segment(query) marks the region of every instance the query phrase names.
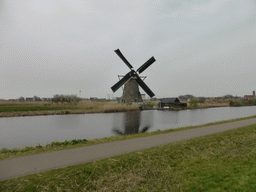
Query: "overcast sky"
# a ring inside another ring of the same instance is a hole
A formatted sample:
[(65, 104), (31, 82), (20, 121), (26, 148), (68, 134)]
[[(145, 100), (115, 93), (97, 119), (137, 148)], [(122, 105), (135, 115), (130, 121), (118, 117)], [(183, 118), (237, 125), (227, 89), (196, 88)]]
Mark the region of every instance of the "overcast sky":
[(110, 1), (96, 0), (91, 1), (83, 0), (0, 0), (0, 99), (38, 96), (43, 97), (51, 97), (55, 94), (78, 94), (81, 89), (81, 97), (102, 97), (106, 98), (108, 94), (114, 94), (114, 97), (122, 95), (122, 88), (115, 93), (110, 89), (118, 80), (117, 75), (124, 75), (130, 70), (113, 51), (119, 48), (128, 61), (137, 69), (153, 55), (157, 61), (141, 74), (147, 76), (145, 82), (157, 97), (173, 97), (186, 94), (191, 94), (197, 96), (222, 96), (228, 94), (241, 96), (252, 93), (256, 88), (256, 0), (250, 0), (143, 0), (139, 1), (123, 0), (114, 0)]

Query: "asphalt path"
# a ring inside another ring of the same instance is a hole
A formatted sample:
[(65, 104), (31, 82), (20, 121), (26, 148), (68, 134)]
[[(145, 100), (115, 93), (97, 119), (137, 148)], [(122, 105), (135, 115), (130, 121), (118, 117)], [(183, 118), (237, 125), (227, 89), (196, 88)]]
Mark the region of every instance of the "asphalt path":
[(167, 144), (199, 137), (207, 135), (219, 133), (230, 130), (249, 125), (256, 124), (256, 118), (246, 120), (205, 127), (197, 128), (181, 131), (164, 134), (133, 139), (120, 141), (77, 148), (46, 153), (27, 156), (22, 157), (3, 160), (0, 161), (0, 181), (18, 177), (36, 173), (69, 166), (106, 158), (127, 153), (145, 149), (153, 147)]

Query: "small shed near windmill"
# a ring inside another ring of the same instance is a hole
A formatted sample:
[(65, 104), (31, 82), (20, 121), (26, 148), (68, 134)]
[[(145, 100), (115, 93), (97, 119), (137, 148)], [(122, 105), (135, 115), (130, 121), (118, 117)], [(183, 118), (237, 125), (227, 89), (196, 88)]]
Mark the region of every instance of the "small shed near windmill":
[(181, 103), (179, 99), (177, 98), (163, 98), (159, 103), (158, 101), (158, 106), (159, 108), (172, 107), (187, 107), (187, 103)]

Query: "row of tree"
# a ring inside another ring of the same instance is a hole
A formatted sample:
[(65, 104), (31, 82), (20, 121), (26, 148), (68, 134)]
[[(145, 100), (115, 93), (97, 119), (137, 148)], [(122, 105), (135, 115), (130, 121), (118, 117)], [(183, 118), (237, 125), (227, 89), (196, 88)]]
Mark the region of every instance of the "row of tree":
[[(34, 98), (30, 98), (34, 101), (42, 101), (42, 99), (40, 97), (36, 96), (32, 97)], [(23, 97), (21, 97), (17, 100), (21, 101), (25, 101), (25, 98)]]
[(64, 102), (72, 103), (76, 103), (82, 100), (81, 98), (77, 97), (77, 95), (59, 95), (57, 94), (53, 96), (52, 102), (58, 103), (59, 102), (63, 103)]

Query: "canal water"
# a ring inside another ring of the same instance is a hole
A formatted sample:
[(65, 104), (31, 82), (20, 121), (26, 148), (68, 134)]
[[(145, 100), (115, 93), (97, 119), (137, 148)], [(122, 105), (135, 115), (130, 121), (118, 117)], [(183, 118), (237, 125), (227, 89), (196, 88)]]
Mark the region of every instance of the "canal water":
[(0, 118), (0, 149), (5, 148), (22, 148), (26, 146), (46, 145), (54, 141), (62, 141), (76, 139), (91, 139), (107, 137), (115, 135), (131, 134), (141, 132), (151, 132), (159, 129), (162, 130), (187, 126), (198, 125), (213, 122), (256, 115), (256, 106), (249, 106), (245, 107), (230, 107), (214, 108), (190, 110), (172, 111), (164, 110), (154, 110), (118, 113), (106, 113), (90, 114), (68, 115), (42, 116), (15, 117), (7, 118)]

